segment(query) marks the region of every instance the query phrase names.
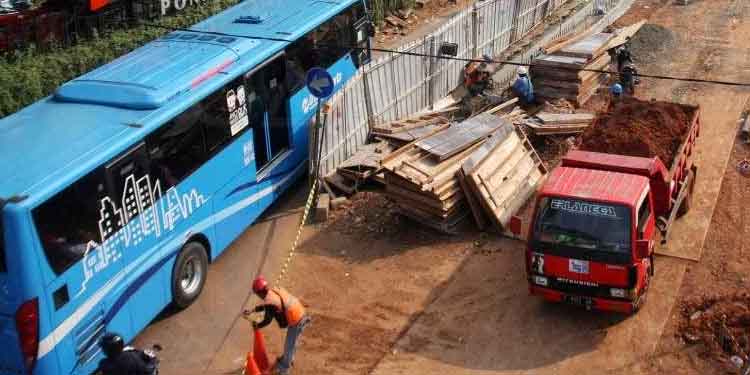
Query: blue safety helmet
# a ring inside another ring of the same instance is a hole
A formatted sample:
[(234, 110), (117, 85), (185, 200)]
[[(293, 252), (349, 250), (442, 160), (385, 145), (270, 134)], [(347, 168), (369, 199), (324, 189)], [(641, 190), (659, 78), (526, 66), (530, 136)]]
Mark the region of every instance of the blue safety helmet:
[(623, 92), (623, 88), (618, 82), (611, 87), (611, 93), (617, 95), (621, 95)]

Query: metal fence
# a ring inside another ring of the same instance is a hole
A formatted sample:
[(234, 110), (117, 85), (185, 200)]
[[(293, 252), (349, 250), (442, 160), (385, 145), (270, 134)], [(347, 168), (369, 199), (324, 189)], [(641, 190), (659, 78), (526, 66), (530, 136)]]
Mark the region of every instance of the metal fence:
[[(329, 100), (330, 113), (323, 135), (324, 144), (321, 159), (321, 174), (326, 175), (334, 171), (338, 165), (352, 155), (362, 145), (366, 143), (371, 125), (408, 117), (426, 109), (458, 87), (462, 78), (463, 61), (421, 56), (435, 56), (442, 42), (458, 43), (458, 58), (474, 58), (482, 55), (497, 56), (531, 30), (567, 0), (481, 0), (454, 16), (437, 30), (421, 39), (400, 47), (397, 51), (417, 54), (391, 53), (360, 68), (359, 72), (341, 91)], [(539, 54), (540, 47), (564, 36), (592, 26), (611, 23), (629, 8), (634, 0), (592, 0), (554, 29), (546, 30), (541, 39), (527, 48), (525, 53), (514, 61), (529, 63)], [(503, 87), (509, 85), (515, 74), (515, 66), (505, 66), (495, 76), (495, 82)], [(603, 18), (598, 11), (605, 11)]]

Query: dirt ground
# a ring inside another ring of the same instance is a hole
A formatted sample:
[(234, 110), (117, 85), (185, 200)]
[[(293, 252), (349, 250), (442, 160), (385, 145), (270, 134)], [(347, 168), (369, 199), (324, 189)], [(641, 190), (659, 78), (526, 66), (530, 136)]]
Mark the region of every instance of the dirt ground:
[[(750, 157), (750, 147), (736, 143), (727, 165), (723, 151), (732, 147), (732, 131), (750, 93), (744, 88), (645, 79), (637, 90), (640, 97), (700, 104), (704, 111), (703, 137), (709, 137), (714, 148), (696, 150), (700, 160), (697, 189), (706, 194), (694, 203), (694, 210), (674, 230), (683, 235), (670, 246), (681, 258), (700, 259), (696, 262), (663, 255), (656, 260), (657, 271), (646, 307), (633, 317), (593, 313), (566, 306), (549, 304), (528, 296), (523, 263), (524, 243), (468, 229), (456, 236), (443, 236), (401, 217), (383, 196), (372, 192), (357, 195), (350, 204), (333, 212), (328, 223), (305, 227), (300, 248), (292, 260), (289, 276), (282, 284), (305, 301), (314, 320), (303, 336), (294, 367), (294, 374), (602, 374), (723, 374), (732, 369), (726, 352), (705, 327), (724, 311), (736, 311), (740, 319), (748, 300), (735, 294), (750, 285), (747, 237), (750, 227), (750, 214), (744, 208), (750, 196), (750, 181), (733, 168), (740, 159)], [(164, 374), (238, 374), (250, 342), (249, 325), (236, 317), (248, 298), (247, 285), (260, 266), (266, 275), (276, 275), (294, 236), (305, 191), (300, 186), (286, 205), (274, 209), (212, 266), (206, 290), (196, 305), (183, 312), (154, 322), (138, 339), (138, 345), (159, 341), (167, 348), (162, 353)], [(647, 38), (657, 43), (668, 35), (673, 38), (661, 52), (647, 57), (650, 62), (639, 66), (641, 72), (750, 82), (750, 55), (746, 42), (750, 36), (750, 4), (745, 0), (695, 0), (687, 7), (674, 5), (672, 0), (639, 0), (619, 23), (625, 25), (646, 17), (657, 28)], [(265, 331), (272, 357), (280, 354), (283, 335), (274, 325)], [(730, 321), (732, 332), (742, 332), (743, 321)]]

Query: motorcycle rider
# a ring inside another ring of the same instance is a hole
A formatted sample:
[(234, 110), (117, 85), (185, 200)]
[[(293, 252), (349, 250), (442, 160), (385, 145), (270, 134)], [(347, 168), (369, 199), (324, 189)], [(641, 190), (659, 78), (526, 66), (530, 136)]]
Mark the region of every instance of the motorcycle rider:
[(100, 361), (98, 371), (103, 375), (154, 375), (158, 374), (157, 359), (153, 352), (149, 350), (143, 351), (124, 345), (124, 341), (122, 337), (115, 333), (105, 333), (100, 340), (99, 344), (106, 357)]

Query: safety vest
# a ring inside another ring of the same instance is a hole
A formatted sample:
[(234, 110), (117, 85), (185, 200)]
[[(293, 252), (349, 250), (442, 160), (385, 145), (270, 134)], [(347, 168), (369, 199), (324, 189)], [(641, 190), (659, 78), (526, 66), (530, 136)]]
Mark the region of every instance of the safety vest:
[(282, 311), (286, 318), (288, 326), (296, 326), (305, 315), (305, 310), (301, 302), (295, 297), (282, 288), (271, 288), (265, 299), (265, 303), (274, 305)]

